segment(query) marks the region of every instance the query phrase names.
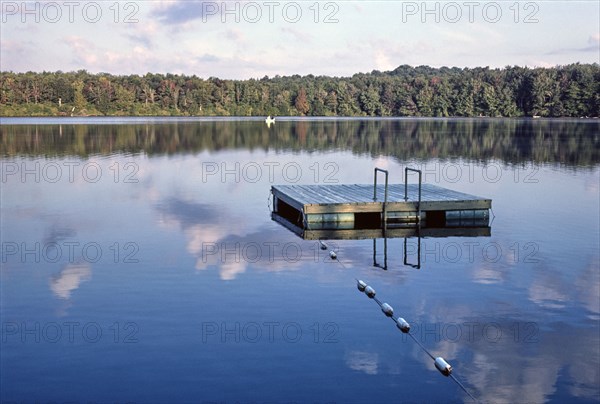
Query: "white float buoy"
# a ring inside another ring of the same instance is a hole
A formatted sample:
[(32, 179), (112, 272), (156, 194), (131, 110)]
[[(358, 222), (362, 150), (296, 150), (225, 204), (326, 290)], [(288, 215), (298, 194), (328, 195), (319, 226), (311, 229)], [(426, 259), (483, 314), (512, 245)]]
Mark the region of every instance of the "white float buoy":
[(399, 316), (396, 320), (397, 327), (404, 333), (408, 333), (410, 330), (410, 325), (404, 318), (400, 317)]
[(435, 360), (435, 365), (438, 370), (445, 376), (449, 376), (451, 374), (452, 370), (452, 366), (448, 363), (441, 357), (437, 357)]
[(367, 285), (364, 281), (360, 280), (357, 280), (357, 287), (359, 291), (364, 292)]
[(328, 247), (325, 243), (320, 240), (319, 241), (321, 250), (327, 250), (328, 248)]
[(393, 309), (389, 304), (385, 303), (384, 302), (381, 306), (381, 309), (384, 314), (388, 317), (393, 317)]
[(375, 290), (370, 286), (366, 286), (365, 291), (364, 291), (366, 295), (370, 298), (374, 298), (376, 294)]
[(330, 251), (329, 255), (331, 259), (336, 259), (337, 257), (336, 253), (334, 251)]

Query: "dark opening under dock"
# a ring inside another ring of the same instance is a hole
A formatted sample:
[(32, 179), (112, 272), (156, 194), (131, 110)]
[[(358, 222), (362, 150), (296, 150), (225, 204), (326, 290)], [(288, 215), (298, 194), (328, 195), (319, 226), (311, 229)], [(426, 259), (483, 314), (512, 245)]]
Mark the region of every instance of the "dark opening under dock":
[(338, 229), (373, 228), (401, 225), (414, 225), (434, 227), (455, 226), (463, 226), (487, 224), (492, 200), (459, 192), (429, 184), (400, 184), (380, 185), (355, 184), (351, 185), (336, 184), (334, 185), (272, 185), (273, 203), (273, 212), (306, 229), (334, 228)]

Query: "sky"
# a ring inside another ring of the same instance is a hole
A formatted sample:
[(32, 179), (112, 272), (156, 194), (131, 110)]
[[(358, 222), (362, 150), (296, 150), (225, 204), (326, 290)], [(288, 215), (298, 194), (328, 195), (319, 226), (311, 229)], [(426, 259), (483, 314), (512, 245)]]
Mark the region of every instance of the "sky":
[(511, 66), (546, 67), (576, 63), (600, 63), (600, 1), (469, 1), (283, 1), (277, 0), (241, 1), (88, 1), (66, 0), (29, 2), (0, 0), (0, 70), (17, 72), (36, 71), (75, 71), (83, 69), (93, 73), (131, 74), (166, 73), (196, 75), (203, 78), (243, 79), (295, 75), (351, 76), (355, 73), (392, 70), (401, 65), (443, 67)]

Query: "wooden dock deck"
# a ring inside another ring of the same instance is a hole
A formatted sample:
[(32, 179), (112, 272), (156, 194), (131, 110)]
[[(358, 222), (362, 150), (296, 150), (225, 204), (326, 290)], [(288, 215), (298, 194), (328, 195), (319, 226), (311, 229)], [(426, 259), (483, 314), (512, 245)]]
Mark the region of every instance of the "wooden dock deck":
[(383, 184), (376, 186), (377, 199), (374, 198), (374, 185), (362, 184), (336, 184), (334, 185), (274, 185), (271, 189), (273, 196), (273, 212), (306, 229), (311, 227), (322, 228), (324, 223), (346, 223), (347, 228), (381, 227), (384, 223), (416, 223), (439, 227), (473, 220), (488, 221), (492, 200), (451, 190), (431, 184), (422, 184), (419, 201), (419, 184), (407, 184), (405, 200), (405, 184), (388, 184), (387, 189), (387, 203), (384, 203), (385, 188)]

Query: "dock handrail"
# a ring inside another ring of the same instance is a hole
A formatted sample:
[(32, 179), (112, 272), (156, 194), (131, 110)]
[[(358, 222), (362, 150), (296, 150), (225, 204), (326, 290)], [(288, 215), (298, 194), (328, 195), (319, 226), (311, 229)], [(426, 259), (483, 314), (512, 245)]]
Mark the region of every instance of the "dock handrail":
[(422, 170), (406, 167), (405, 168), (405, 174), (404, 179), (405, 191), (404, 200), (407, 201), (408, 199), (408, 171), (412, 171), (418, 173), (419, 179), (418, 195), (417, 214), (417, 220), (420, 224), (421, 216), (421, 208), (420, 204), (421, 204), (422, 181)]
[(374, 170), (374, 193), (373, 200), (376, 201), (377, 199), (377, 171), (381, 172), (385, 174), (385, 182), (384, 199), (382, 217), (382, 223), (386, 223), (387, 218), (387, 214), (386, 212), (387, 208), (388, 192), (388, 179), (389, 171), (376, 167)]

